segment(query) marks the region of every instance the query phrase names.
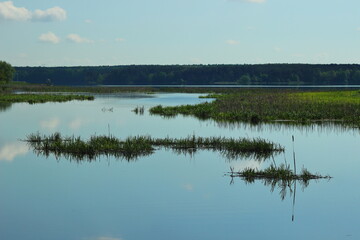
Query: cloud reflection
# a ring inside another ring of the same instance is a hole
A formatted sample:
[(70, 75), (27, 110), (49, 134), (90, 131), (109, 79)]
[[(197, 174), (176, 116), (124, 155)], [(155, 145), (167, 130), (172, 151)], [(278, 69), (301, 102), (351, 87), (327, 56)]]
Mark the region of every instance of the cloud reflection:
[(15, 143), (6, 144), (6, 145), (1, 148), (0, 149), (0, 161), (6, 161), (10, 162), (14, 160), (17, 156), (24, 155), (29, 151), (29, 150), (28, 146), (24, 143), (15, 142)]
[(125, 240), (123, 238), (119, 238), (109, 237), (101, 236), (103, 237), (91, 238), (87, 238), (83, 240)]
[(249, 168), (252, 169), (261, 169), (262, 161), (259, 161), (254, 159), (252, 160), (246, 160), (235, 162), (231, 162), (231, 166), (234, 170), (235, 171), (242, 171)]
[(191, 192), (194, 191), (194, 186), (191, 184), (183, 184), (182, 187), (184, 189), (187, 191)]
[(40, 124), (40, 125), (43, 129), (52, 130), (56, 129), (59, 125), (60, 124), (60, 120), (57, 118), (51, 118), (53, 119), (45, 120), (41, 121)]
[(80, 118), (77, 118), (75, 119), (69, 123), (69, 128), (73, 130), (77, 130), (84, 124), (84, 120)]

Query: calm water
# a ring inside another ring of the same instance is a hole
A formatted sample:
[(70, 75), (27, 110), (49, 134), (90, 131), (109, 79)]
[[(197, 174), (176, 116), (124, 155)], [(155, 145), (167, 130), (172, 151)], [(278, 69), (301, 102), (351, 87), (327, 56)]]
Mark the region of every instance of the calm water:
[[(333, 126), (291, 127), (272, 125), (251, 126), (246, 124), (230, 125), (220, 125), (211, 121), (201, 121), (188, 117), (179, 117), (168, 119), (147, 114), (149, 107), (160, 104), (167, 105), (190, 104), (206, 101), (193, 94), (160, 94), (149, 97), (130, 95), (100, 95), (92, 102), (47, 103), (34, 105), (22, 104), (0, 106), (0, 239), (13, 240), (104, 240), (195, 239), (360, 239), (360, 229), (358, 225), (360, 217), (360, 174), (360, 141), (358, 129), (349, 129)], [(100, 158), (96, 161), (79, 163), (62, 158), (36, 156), (28, 146), (19, 140), (37, 131), (46, 135), (58, 131), (65, 135), (78, 135), (86, 138), (94, 134), (112, 134), (121, 138), (137, 135), (150, 135), (154, 137), (185, 137), (192, 134), (200, 136), (259, 137), (279, 143), (286, 148), (286, 152), (275, 157), (274, 161), (279, 164), (285, 161), (292, 163), (293, 147), (290, 136), (295, 135), (295, 149), (298, 169), (304, 165), (312, 172), (331, 175), (334, 179), (313, 181), (305, 188), (298, 184), (296, 190), (295, 207), (293, 195), (289, 190), (282, 201), (281, 188), (266, 186), (261, 182), (250, 183), (224, 176), (231, 166), (238, 170), (247, 167), (263, 168), (271, 163), (272, 159), (261, 162), (250, 159), (229, 160), (218, 154), (210, 151), (199, 151), (193, 156), (176, 154), (171, 151), (157, 151), (152, 155), (130, 162), (109, 157)], [(137, 115), (131, 111), (137, 106), (145, 106), (145, 115)]]

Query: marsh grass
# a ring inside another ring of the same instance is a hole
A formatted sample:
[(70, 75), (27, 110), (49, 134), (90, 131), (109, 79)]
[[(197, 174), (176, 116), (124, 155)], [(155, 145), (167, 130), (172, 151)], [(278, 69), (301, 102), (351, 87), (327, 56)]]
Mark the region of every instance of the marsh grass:
[(40, 103), (51, 102), (63, 102), (75, 100), (94, 100), (93, 96), (78, 95), (46, 94), (0, 94), (0, 102), (14, 103), (19, 102), (26, 102), (30, 104)]
[(273, 182), (275, 183), (279, 181), (287, 181), (300, 180), (306, 182), (313, 179), (322, 179), (326, 178), (328, 179), (332, 177), (328, 176), (323, 176), (319, 174), (310, 173), (307, 169), (303, 168), (300, 174), (296, 174), (290, 167), (289, 165), (283, 164), (276, 166), (272, 164), (267, 168), (263, 170), (259, 170), (250, 168), (245, 169), (241, 171), (234, 172), (232, 168), (231, 171), (226, 174), (232, 178), (235, 177), (239, 177), (243, 179), (247, 182), (253, 182), (256, 180), (265, 180), (268, 182)]
[(140, 107), (138, 106), (132, 110), (135, 114), (143, 115), (145, 111), (145, 107), (144, 106)]
[(277, 144), (260, 139), (237, 139), (217, 137), (201, 138), (203, 137), (190, 136), (186, 138), (177, 139), (169, 138), (152, 138), (148, 136), (143, 136), (129, 137), (124, 140), (119, 139), (112, 136), (93, 136), (87, 141), (81, 140), (80, 137), (62, 137), (60, 133), (55, 133), (48, 136), (42, 136), (38, 133), (28, 135), (26, 140), (36, 153), (48, 156), (51, 153), (58, 157), (62, 155), (69, 157), (73, 157), (80, 160), (83, 158), (91, 160), (101, 155), (110, 155), (130, 161), (136, 159), (141, 156), (145, 156), (153, 153), (158, 148), (171, 149), (178, 153), (193, 153), (200, 149), (218, 151), (226, 157), (234, 159), (240, 157), (253, 157), (258, 159), (267, 158), (273, 154), (283, 152), (284, 148)]
[(253, 124), (257, 124), (263, 122), (267, 122), (304, 124), (315, 123), (332, 122), (355, 126), (360, 126), (360, 92), (352, 90), (350, 91), (298, 91), (300, 90), (256, 89), (252, 90), (247, 89), (240, 90), (236, 93), (213, 95), (217, 99), (209, 103), (203, 103), (195, 105), (187, 105), (170, 107), (156, 106), (150, 109), (150, 113), (168, 117), (172, 117), (178, 114), (194, 116), (200, 119), (212, 119), (218, 122), (247, 122)]

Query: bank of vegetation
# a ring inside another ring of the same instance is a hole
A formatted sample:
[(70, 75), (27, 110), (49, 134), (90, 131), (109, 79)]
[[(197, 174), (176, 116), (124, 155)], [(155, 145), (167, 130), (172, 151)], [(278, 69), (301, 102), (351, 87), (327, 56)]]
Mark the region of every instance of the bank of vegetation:
[(17, 94), (7, 93), (4, 93), (0, 94), (0, 103), (11, 103), (26, 102), (32, 104), (38, 103), (53, 102), (63, 102), (75, 100), (81, 100), (79, 101), (90, 100), (94, 100), (94, 96), (78, 95), (74, 95), (52, 94)]
[(58, 157), (63, 156), (77, 160), (92, 160), (101, 155), (112, 156), (130, 161), (136, 159), (141, 156), (145, 156), (153, 153), (158, 148), (171, 149), (178, 153), (192, 153), (197, 150), (202, 149), (217, 151), (230, 158), (243, 157), (265, 158), (270, 156), (275, 153), (283, 152), (284, 148), (277, 144), (261, 139), (247, 139), (241, 138), (237, 139), (217, 137), (212, 137), (206, 138), (191, 136), (184, 138), (177, 139), (171, 138), (152, 138), (148, 136), (141, 136), (129, 137), (124, 140), (111, 136), (93, 136), (88, 140), (83, 140), (79, 137), (62, 137), (60, 133), (56, 133), (48, 136), (43, 136), (38, 133), (28, 135), (26, 140), (36, 153), (46, 155), (53, 154)]
[(241, 89), (234, 93), (221, 95), (217, 94), (210, 96), (217, 98), (213, 101), (195, 105), (186, 105), (170, 107), (156, 106), (150, 109), (150, 114), (156, 114), (168, 117), (176, 116), (178, 114), (194, 116), (200, 119), (212, 119), (218, 121), (237, 122), (241, 121), (255, 124), (263, 122), (309, 123), (320, 122), (337, 122), (349, 125), (360, 126), (360, 91), (356, 90), (346, 91), (308, 91), (265, 89)]

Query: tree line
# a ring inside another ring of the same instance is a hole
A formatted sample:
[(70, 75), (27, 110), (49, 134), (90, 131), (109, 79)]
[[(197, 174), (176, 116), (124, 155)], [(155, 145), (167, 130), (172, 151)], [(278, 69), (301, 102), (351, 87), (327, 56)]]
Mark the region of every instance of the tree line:
[(15, 70), (10, 64), (4, 61), (0, 61), (0, 85), (3, 84), (10, 83), (8, 82), (12, 81), (14, 76)]
[(356, 85), (360, 84), (360, 65), (356, 64), (259, 64), (255, 65), (138, 65), (79, 67), (15, 67), (16, 72), (14, 80), (35, 83), (61, 85), (210, 85), (214, 84), (273, 85), (292, 85), (296, 84), (317, 85)]

